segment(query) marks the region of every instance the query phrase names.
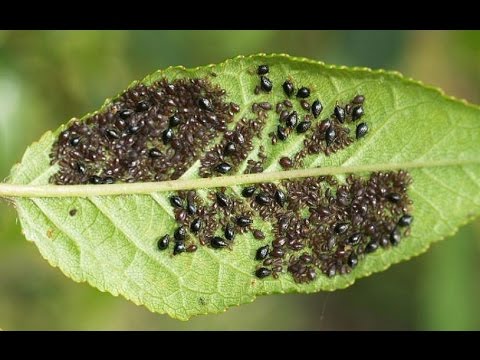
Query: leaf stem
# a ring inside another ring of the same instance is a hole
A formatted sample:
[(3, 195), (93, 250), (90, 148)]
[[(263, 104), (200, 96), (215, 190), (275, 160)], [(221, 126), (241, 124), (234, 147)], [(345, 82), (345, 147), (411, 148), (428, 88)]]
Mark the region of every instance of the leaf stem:
[(393, 164), (370, 164), (354, 166), (334, 167), (326, 167), (269, 172), (265, 173), (246, 174), (208, 178), (171, 180), (159, 182), (126, 183), (107, 185), (25, 185), (0, 183), (0, 197), (28, 197), (32, 198), (53, 197), (83, 197), (140, 194), (149, 194), (158, 192), (205, 188), (226, 187), (235, 185), (268, 182), (289, 179), (329, 175), (378, 171), (386, 171), (404, 169), (450, 166), (458, 166), (470, 164), (480, 164), (480, 159), (460, 160), (444, 160), (423, 162), (419, 161)]

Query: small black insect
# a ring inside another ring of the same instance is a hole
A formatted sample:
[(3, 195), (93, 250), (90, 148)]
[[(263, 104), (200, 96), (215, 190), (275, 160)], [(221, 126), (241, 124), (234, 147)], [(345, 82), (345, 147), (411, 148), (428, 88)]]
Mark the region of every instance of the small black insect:
[(333, 126), (329, 126), (326, 131), (326, 134), (325, 139), (326, 137), (326, 142), (327, 146), (330, 146), (332, 144), (336, 137), (336, 133), (334, 128)]
[(269, 246), (267, 245), (262, 247), (261, 247), (257, 249), (255, 259), (259, 261), (263, 260), (268, 256), (269, 250)]
[(310, 105), (307, 100), (302, 99), (300, 102), (301, 106), (304, 110), (310, 110)]
[(288, 137), (288, 135), (285, 128), (283, 126), (279, 125), (277, 127), (277, 137), (281, 140), (283, 141), (287, 139)]
[(236, 151), (236, 147), (235, 143), (231, 142), (228, 142), (225, 146), (223, 152), (224, 155), (227, 156), (234, 154)]
[(69, 215), (73, 217), (74, 216), (77, 214), (77, 209), (72, 209), (69, 211)]
[(323, 106), (319, 100), (317, 98), (312, 104), (312, 108), (311, 106), (312, 113), (314, 117), (315, 118), (317, 118), (319, 116), (323, 109)]
[(89, 182), (92, 184), (102, 184), (103, 182), (102, 178), (96, 175), (94, 175), (89, 178)]
[(310, 89), (306, 87), (301, 87), (297, 92), (296, 96), (299, 98), (308, 98), (310, 95)]
[(271, 203), (271, 199), (267, 194), (263, 193), (260, 193), (256, 195), (255, 200), (257, 203), (264, 206), (265, 205), (267, 205)]
[(149, 151), (149, 156), (152, 158), (158, 158), (162, 156), (162, 152), (156, 148), (151, 148)]
[(176, 242), (174, 246), (174, 248), (173, 255), (177, 255), (181, 253), (186, 251), (185, 243), (183, 242)]
[(352, 112), (352, 120), (355, 121), (361, 118), (364, 114), (364, 110), (362, 106), (360, 105), (353, 107)]
[(174, 134), (172, 129), (170, 128), (166, 129), (162, 132), (162, 140), (165, 145), (169, 143), (172, 139)]
[(402, 227), (406, 227), (410, 226), (413, 221), (413, 216), (409, 215), (410, 214), (405, 214), (399, 219), (398, 224), (398, 225)]
[(213, 111), (213, 107), (209, 99), (205, 98), (201, 98), (198, 100), (198, 104), (201, 109), (209, 111)]
[(258, 269), (257, 269), (255, 273), (256, 277), (261, 279), (266, 277), (270, 275), (271, 273), (271, 271), (269, 269), (262, 267)]
[(216, 195), (216, 200), (219, 206), (226, 208), (229, 207), (230, 203), (230, 202), (227, 196), (222, 192), (217, 192)]
[(367, 253), (371, 253), (377, 250), (379, 245), (378, 242), (374, 241), (370, 241), (366, 246), (365, 248), (365, 252)]
[(283, 207), (286, 201), (286, 196), (284, 192), (278, 189), (277, 189), (274, 194), (275, 200), (279, 206)]
[(280, 165), (285, 169), (290, 168), (294, 165), (293, 164), (292, 160), (288, 157), (282, 157), (279, 161)]
[(124, 109), (119, 112), (119, 117), (124, 120), (128, 119), (134, 112), (130, 109)]
[(340, 123), (344, 123), (345, 119), (345, 109), (341, 107), (338, 105), (336, 105), (334, 109), (334, 114), (337, 119)]
[(157, 245), (159, 250), (164, 250), (168, 248), (170, 241), (170, 236), (167, 234), (163, 236), (158, 240)]
[(74, 147), (78, 145), (80, 142), (80, 138), (78, 137), (75, 137), (71, 138), (69, 142), (71, 146), (75, 146)]
[(108, 138), (113, 139), (120, 139), (120, 136), (116, 130), (112, 129), (106, 129), (105, 132), (105, 134)]
[(391, 202), (394, 203), (398, 203), (401, 199), (401, 195), (397, 193), (390, 193), (387, 195), (387, 199)]
[(340, 234), (341, 234), (345, 233), (348, 229), (349, 226), (348, 223), (337, 223), (334, 228), (335, 233)]
[(390, 243), (395, 246), (398, 245), (401, 239), (401, 235), (399, 230), (396, 226), (393, 231), (390, 234)]
[(183, 202), (181, 198), (178, 196), (174, 195), (172, 196), (171, 196), (169, 200), (170, 200), (170, 204), (174, 207), (181, 208), (183, 207)]
[(359, 243), (362, 238), (362, 234), (360, 233), (354, 233), (354, 234), (350, 236), (347, 240), (347, 243), (353, 245), (355, 245)]
[(189, 245), (186, 249), (186, 253), (187, 252), (191, 253), (197, 251), (197, 246), (193, 244)]
[(190, 230), (194, 233), (196, 233), (201, 230), (202, 224), (202, 220), (199, 218), (197, 218), (193, 220), (190, 226)]
[(282, 87), (285, 93), (288, 97), (292, 96), (294, 92), (294, 84), (287, 80), (283, 83)]
[(255, 191), (256, 191), (256, 187), (254, 186), (247, 186), (249, 187), (245, 187), (242, 191), (242, 196), (246, 198), (252, 197)]
[(260, 85), (262, 90), (266, 92), (270, 92), (272, 90), (273, 86), (271, 80), (266, 77), (262, 75), (260, 79)]
[(307, 131), (311, 126), (311, 122), (309, 121), (303, 121), (299, 123), (296, 129), (297, 133), (303, 133)]
[(258, 66), (257, 73), (259, 75), (264, 75), (268, 73), (269, 72), (269, 68), (268, 65), (265, 64), (263, 65)]
[(265, 239), (265, 235), (261, 230), (257, 229), (256, 228), (253, 232), (253, 234), (254, 238), (258, 240), (262, 240)]
[(116, 180), (112, 177), (108, 176), (104, 178), (103, 181), (104, 184), (113, 184), (115, 181)]
[(146, 111), (150, 108), (150, 104), (146, 101), (142, 100), (144, 101), (141, 101), (137, 104), (136, 109), (137, 112), (142, 112)]
[(366, 98), (362, 95), (356, 95), (353, 100), (352, 102), (356, 104), (363, 104), (363, 103), (365, 99)]
[(169, 126), (171, 127), (175, 127), (179, 125), (181, 121), (180, 117), (176, 114), (173, 114), (169, 119)]
[(293, 112), (289, 114), (285, 121), (287, 127), (293, 128), (296, 126), (298, 119), (298, 115), (296, 111), (293, 111)]
[(76, 168), (77, 166), (77, 171), (82, 174), (85, 174), (86, 170), (86, 169), (85, 165), (81, 162), (77, 162)]
[(356, 254), (355, 253), (351, 253), (348, 259), (347, 263), (350, 268), (353, 268), (357, 266), (358, 262), (358, 258)]
[(186, 234), (187, 232), (185, 227), (183, 226), (181, 226), (177, 228), (174, 233), (174, 237), (176, 241), (181, 241), (185, 240)]
[(218, 164), (215, 168), (216, 171), (222, 174), (225, 174), (231, 170), (232, 166), (229, 164), (225, 162), (221, 162), (223, 163)]
[(228, 245), (226, 241), (223, 238), (216, 236), (212, 238), (211, 237), (210, 244), (211, 246), (216, 249), (223, 248), (227, 246)]
[(359, 139), (363, 137), (367, 134), (368, 130), (368, 127), (366, 123), (361, 123), (357, 125), (356, 130), (356, 138)]
[(189, 201), (187, 201), (187, 205), (186, 209), (188, 214), (190, 215), (194, 215), (196, 213), (197, 209), (194, 203), (193, 203)]
[(246, 227), (253, 223), (253, 220), (251, 218), (244, 216), (239, 216), (241, 217), (237, 217), (236, 222), (237, 225), (241, 227)]
[(233, 227), (229, 222), (226, 227), (224, 233), (225, 238), (230, 241), (233, 241), (235, 237), (235, 232)]

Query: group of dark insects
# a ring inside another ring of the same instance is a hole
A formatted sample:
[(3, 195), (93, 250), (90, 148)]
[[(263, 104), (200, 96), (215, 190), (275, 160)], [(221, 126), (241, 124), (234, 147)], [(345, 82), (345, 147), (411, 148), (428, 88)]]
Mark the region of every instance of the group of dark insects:
[[(236, 103), (227, 100), (227, 92), (206, 78), (168, 80), (164, 78), (147, 85), (139, 84), (127, 90), (102, 111), (82, 120), (74, 120), (60, 133), (51, 153), (52, 163), (58, 163), (59, 171), (50, 178), (54, 184), (109, 184), (117, 182), (161, 181), (180, 178), (196, 161), (200, 161), (199, 176), (204, 177), (263, 172), (270, 160), (264, 146), (254, 147), (255, 138), (262, 139), (270, 112), (275, 112), (278, 120), (275, 131), (268, 134), (272, 147), (295, 136), (302, 136), (303, 146), (296, 154), (282, 154), (278, 161), (283, 170), (301, 166), (306, 155), (324, 154), (328, 156), (347, 147), (368, 133), (368, 124), (364, 122), (366, 98), (359, 93), (343, 104), (337, 101), (327, 116), (322, 101), (311, 87), (296, 85), (294, 79), (288, 76), (277, 90), (284, 99), (274, 104), (261, 100), (252, 105), (250, 114), (234, 119), (241, 109)], [(162, 234), (155, 240), (158, 251), (170, 250), (173, 256), (197, 251), (200, 244), (214, 250), (231, 249), (248, 234), (259, 243), (251, 254), (257, 265), (253, 271), (257, 278), (277, 277), (288, 272), (298, 284), (315, 280), (320, 272), (330, 277), (350, 273), (367, 254), (398, 245), (410, 232), (412, 203), (407, 193), (411, 178), (407, 171), (371, 173), (368, 177), (349, 175), (343, 184), (331, 176), (325, 176), (242, 186), (240, 190), (221, 188), (208, 191), (206, 197), (193, 190), (173, 192), (169, 198), (176, 225), (169, 233)], [(258, 82), (253, 93), (264, 98), (276, 90), (267, 64), (256, 67)], [(349, 127), (355, 123), (354, 137)], [(77, 210), (72, 210), (69, 215), (74, 216)]]

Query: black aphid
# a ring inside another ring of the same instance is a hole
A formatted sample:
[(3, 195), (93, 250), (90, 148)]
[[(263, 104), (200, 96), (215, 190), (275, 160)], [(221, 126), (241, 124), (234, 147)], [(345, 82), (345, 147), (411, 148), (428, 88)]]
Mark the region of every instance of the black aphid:
[(94, 175), (89, 178), (89, 182), (92, 184), (102, 184), (103, 182), (102, 178), (96, 175)]
[(242, 191), (242, 196), (248, 198), (252, 196), (255, 192), (256, 191), (256, 187), (254, 186), (247, 186), (249, 187), (245, 187)]
[(277, 127), (277, 137), (281, 140), (283, 141), (287, 139), (288, 137), (288, 135), (285, 128), (283, 126), (279, 125)]
[(310, 89), (306, 87), (301, 87), (297, 92), (296, 96), (299, 98), (308, 98), (310, 95)]
[(69, 142), (71, 146), (75, 146), (74, 147), (78, 145), (80, 142), (80, 138), (78, 137), (75, 137), (71, 138)]
[(348, 262), (347, 263), (350, 268), (355, 268), (358, 263), (358, 258), (356, 254), (352, 252), (348, 258)]
[(287, 80), (283, 83), (282, 87), (286, 95), (289, 97), (293, 95), (295, 89), (294, 88), (294, 84)]
[(169, 200), (170, 200), (170, 204), (174, 207), (181, 208), (183, 207), (183, 202), (181, 198), (178, 196), (174, 195), (172, 196), (171, 196)]
[(168, 248), (170, 241), (170, 236), (167, 234), (163, 236), (158, 240), (157, 245), (159, 250), (164, 250)]
[(151, 148), (149, 151), (149, 156), (152, 158), (160, 158), (162, 156), (162, 152), (156, 148)]
[(236, 224), (241, 227), (246, 227), (252, 224), (253, 222), (254, 221), (250, 218), (245, 216), (238, 216), (236, 220)]
[(166, 129), (162, 132), (162, 140), (165, 145), (169, 143), (172, 139), (174, 134), (173, 130), (170, 128)]
[(278, 189), (276, 191), (275, 189), (274, 197), (276, 202), (279, 206), (283, 207), (286, 201), (286, 196), (284, 192)]
[(174, 248), (173, 255), (177, 255), (186, 251), (185, 243), (183, 242), (176, 242), (174, 246)]
[(398, 225), (402, 227), (406, 227), (410, 226), (413, 221), (413, 216), (409, 215), (410, 214), (405, 214), (399, 219), (398, 224)]
[(321, 113), (323, 109), (323, 106), (319, 100), (317, 98), (312, 104), (312, 108), (311, 106), (312, 113), (315, 119), (316, 118), (321, 114)]
[(235, 232), (233, 227), (229, 222), (226, 227), (224, 231), (224, 235), (227, 240), (232, 241), (234, 240), (235, 236)]
[(262, 90), (266, 92), (270, 92), (272, 90), (273, 86), (271, 80), (264, 76), (261, 76), (260, 81), (260, 85)]
[(231, 165), (225, 162), (221, 162), (223, 163), (218, 164), (215, 168), (216, 171), (222, 174), (225, 174), (231, 170)]
[(391, 202), (394, 203), (398, 203), (401, 199), (401, 195), (397, 193), (390, 193), (387, 195), (387, 199)]
[(311, 122), (309, 121), (303, 121), (299, 123), (296, 129), (297, 133), (303, 133), (307, 131), (311, 126)]
[(255, 273), (256, 277), (261, 279), (266, 277), (270, 275), (271, 273), (271, 271), (269, 269), (262, 267), (258, 269), (257, 269)]
[(356, 95), (353, 100), (352, 102), (356, 104), (362, 104), (364, 103), (365, 97), (362, 95)]
[(344, 123), (345, 119), (345, 109), (341, 107), (338, 105), (336, 105), (334, 109), (334, 114), (337, 119), (340, 123)]
[(399, 230), (396, 226), (393, 231), (390, 234), (390, 243), (395, 246), (398, 245), (401, 239), (401, 235)]
[(259, 229), (255, 229), (254, 231), (253, 229), (253, 234), (254, 238), (258, 240), (261, 240), (265, 239), (265, 234), (260, 230)]
[(267, 205), (271, 203), (271, 199), (267, 194), (263, 193), (260, 193), (256, 195), (255, 200), (258, 204), (263, 205)]
[(189, 245), (186, 249), (186, 253), (187, 252), (191, 253), (197, 251), (197, 246), (193, 244)]
[(268, 256), (269, 250), (269, 246), (267, 245), (262, 247), (261, 247), (257, 249), (255, 259), (259, 261), (263, 260)]
[(193, 220), (190, 226), (190, 230), (194, 233), (196, 233), (201, 230), (202, 224), (202, 220), (199, 218), (197, 218)]
[(146, 101), (141, 101), (137, 104), (136, 109), (137, 112), (142, 112), (146, 111), (150, 108), (150, 104)]
[(260, 75), (264, 75), (268, 73), (269, 72), (269, 68), (268, 65), (264, 64), (265, 65), (259, 65), (257, 70), (257, 74)]
[(359, 139), (363, 137), (367, 134), (368, 130), (368, 127), (366, 123), (361, 123), (357, 125), (356, 130), (356, 138)]
[(330, 146), (334, 141), (336, 137), (336, 133), (334, 128), (335, 127), (331, 126), (327, 128), (325, 135), (326, 142), (327, 146)]
[(340, 234), (341, 234), (345, 233), (348, 229), (349, 226), (348, 223), (337, 223), (334, 228), (335, 233)]
[(217, 236), (215, 236), (210, 240), (210, 244), (213, 248), (217, 249), (226, 247), (228, 245), (226, 241), (222, 238)]
[(365, 253), (372, 253), (377, 250), (379, 245), (378, 242), (374, 241), (370, 241), (366, 246), (365, 249)]
[(124, 109), (120, 111), (119, 112), (119, 117), (124, 120), (128, 119), (134, 112), (130, 109)]
[(354, 107), (353, 106), (352, 113), (352, 120), (355, 121), (359, 119), (364, 115), (364, 111), (363, 106), (359, 105)]
[(229, 207), (230, 203), (230, 202), (227, 196), (222, 192), (217, 192), (216, 195), (216, 201), (219, 206), (224, 207), (224, 208)]
[(120, 135), (116, 130), (112, 129), (106, 129), (105, 132), (106, 136), (111, 139), (120, 139)]
[(187, 201), (187, 206), (186, 208), (187, 212), (189, 215), (193, 215), (197, 212), (197, 208), (196, 208), (195, 204), (189, 201)]
[(355, 245), (359, 243), (362, 238), (362, 234), (360, 233), (354, 233), (347, 239), (347, 243), (352, 244), (350, 245)]
[(212, 104), (210, 100), (206, 98), (200, 98), (198, 101), (198, 103), (199, 107), (203, 110), (212, 111), (213, 113), (213, 108)]
[(74, 216), (77, 214), (77, 209), (72, 209), (69, 211), (69, 215), (73, 217)]
[(174, 233), (174, 237), (176, 241), (181, 241), (185, 240), (186, 234), (187, 232), (185, 227), (183, 226), (181, 226), (177, 228)]
[(293, 164), (292, 160), (288, 157), (282, 157), (279, 161), (280, 165), (285, 169), (291, 168), (293, 165)]
[(235, 143), (231, 142), (228, 142), (225, 146), (223, 152), (224, 155), (227, 156), (234, 154), (236, 151), (236, 147)]
[(111, 184), (115, 183), (115, 179), (113, 177), (109, 176), (108, 176), (104, 178), (103, 181), (104, 184)]
[(175, 127), (179, 125), (181, 121), (180, 117), (176, 114), (173, 114), (169, 119), (169, 126), (171, 127)]
[(82, 174), (85, 174), (86, 170), (85, 164), (84, 164), (81, 162), (77, 162), (77, 171)]

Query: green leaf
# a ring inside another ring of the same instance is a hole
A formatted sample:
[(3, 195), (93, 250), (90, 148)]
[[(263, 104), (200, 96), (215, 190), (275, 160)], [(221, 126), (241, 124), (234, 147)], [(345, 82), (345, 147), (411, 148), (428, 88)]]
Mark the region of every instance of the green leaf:
[[(49, 185), (49, 179), (58, 169), (58, 165), (50, 165), (52, 145), (66, 125), (47, 133), (27, 150), (21, 162), (13, 168), (8, 183), (0, 185), (0, 195), (13, 199), (26, 238), (35, 242), (44, 258), (75, 281), (88, 283), (102, 291), (122, 296), (153, 311), (184, 320), (194, 315), (221, 312), (232, 306), (253, 301), (260, 294), (330, 291), (347, 287), (357, 279), (386, 269), (391, 265), (425, 252), (430, 244), (454, 233), (459, 227), (480, 213), (480, 108), (444, 95), (438, 90), (403, 77), (399, 73), (332, 66), (310, 60), (280, 55), (256, 55), (248, 57), (238, 57), (220, 64), (190, 69), (175, 66), (148, 76), (141, 83), (150, 84), (164, 77), (170, 80), (182, 78), (206, 77), (226, 90), (227, 100), (240, 104), (241, 112), (235, 115), (235, 124), (243, 116), (250, 116), (253, 102), (269, 101), (272, 105), (286, 98), (280, 85), (288, 78), (311, 89), (311, 99), (320, 98), (325, 106), (321, 119), (329, 115), (336, 101), (345, 102), (360, 94), (367, 96), (363, 121), (367, 122), (370, 130), (367, 136), (331, 156), (317, 155), (304, 158), (304, 169), (283, 172), (278, 162), (282, 156), (292, 156), (302, 147), (304, 136), (293, 136), (287, 141), (273, 146), (268, 135), (278, 125), (278, 115), (271, 111), (260, 137), (254, 140), (254, 150), (249, 154), (255, 161), (259, 146), (263, 145), (268, 158), (264, 173), (242, 175), (246, 161), (241, 164), (235, 176), (200, 179), (198, 174), (199, 162), (195, 162), (179, 180), (143, 184), (85, 185), (59, 186)], [(169, 190), (198, 188), (201, 196), (208, 195), (207, 187), (229, 186), (238, 195), (244, 183), (276, 181), (287, 178), (333, 174), (342, 182), (347, 173), (356, 172), (365, 175), (372, 171), (405, 169), (414, 180), (407, 191), (413, 203), (414, 222), (410, 234), (397, 246), (379, 250), (366, 256), (351, 273), (330, 278), (320, 273), (313, 282), (299, 284), (287, 273), (277, 278), (257, 279), (254, 275), (256, 250), (262, 244), (269, 244), (272, 239), (268, 222), (255, 217), (254, 226), (263, 229), (267, 236), (260, 242), (249, 233), (237, 236), (231, 251), (202, 246), (196, 252), (172, 256), (170, 252), (159, 252), (156, 242), (159, 236), (173, 231), (177, 227), (168, 198), (173, 193)], [(255, 95), (253, 91), (259, 80), (255, 73), (257, 66), (264, 63), (270, 66), (269, 77), (275, 86), (272, 92)], [(301, 112), (297, 99), (292, 99), (297, 110)], [(78, 209), (75, 216), (69, 216), (70, 209)], [(107, 108), (113, 101), (107, 100), (102, 109)], [(348, 125), (353, 132), (356, 125)]]

